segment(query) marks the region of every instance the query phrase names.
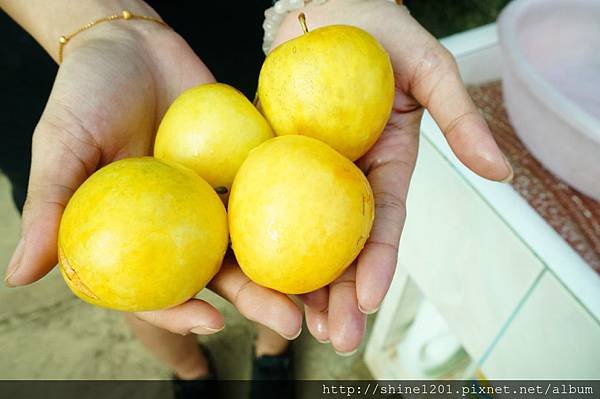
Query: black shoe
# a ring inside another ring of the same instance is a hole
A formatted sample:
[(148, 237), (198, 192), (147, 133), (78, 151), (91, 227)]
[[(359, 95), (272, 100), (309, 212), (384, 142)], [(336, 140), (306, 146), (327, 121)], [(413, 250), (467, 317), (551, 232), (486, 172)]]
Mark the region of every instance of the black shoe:
[(252, 379), (250, 393), (250, 399), (288, 398), (292, 399), (295, 397), (293, 367), (293, 354), (292, 345), (290, 344), (285, 352), (279, 355), (271, 356), (267, 354), (253, 359)]
[(209, 373), (208, 375), (194, 380), (181, 380), (174, 374), (172, 378), (172, 384), (175, 399), (186, 399), (209, 398), (214, 398), (218, 397), (218, 391), (216, 382), (217, 378), (216, 370), (214, 366), (214, 362), (210, 353), (202, 344), (199, 344), (199, 349), (204, 355), (208, 363)]

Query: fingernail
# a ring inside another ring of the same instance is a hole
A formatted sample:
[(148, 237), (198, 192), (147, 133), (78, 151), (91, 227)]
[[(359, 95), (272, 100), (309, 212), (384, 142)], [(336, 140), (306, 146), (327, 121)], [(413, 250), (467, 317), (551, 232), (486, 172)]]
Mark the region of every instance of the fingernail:
[(208, 335), (216, 333), (221, 331), (226, 327), (224, 326), (217, 328), (217, 329), (205, 326), (198, 326), (193, 328), (189, 331), (191, 332), (198, 335)]
[(514, 171), (511, 164), (507, 158), (507, 157), (503, 155), (504, 160), (506, 165), (509, 170), (507, 177), (502, 180), (501, 179), (501, 183), (508, 183), (512, 182), (514, 175)]
[(17, 286), (10, 281), (11, 277), (16, 273), (20, 266), (24, 251), (24, 242), (21, 238), (11, 259), (7, 268), (6, 274), (4, 280), (4, 284), (8, 287), (14, 287)]
[(298, 332), (293, 336), (287, 336), (283, 334), (280, 334), (282, 337), (288, 340), (294, 340), (300, 336), (302, 332), (302, 328), (300, 328)]
[(314, 328), (316, 333), (321, 336), (327, 336), (329, 335), (328, 330), (328, 321), (326, 315), (319, 315), (315, 317), (315, 326)]
[(370, 310), (366, 309), (365, 309), (359, 304), (358, 306), (360, 311), (364, 314), (367, 315), (373, 314), (377, 312), (379, 310), (380, 306), (379, 306), (375, 308)]
[(329, 339), (323, 340), (316, 339), (319, 343), (323, 344), (327, 344), (331, 342), (330, 341)]
[(357, 348), (352, 351), (348, 352), (340, 352), (336, 351), (336, 354), (343, 357), (349, 357), (355, 354), (358, 350), (358, 348)]

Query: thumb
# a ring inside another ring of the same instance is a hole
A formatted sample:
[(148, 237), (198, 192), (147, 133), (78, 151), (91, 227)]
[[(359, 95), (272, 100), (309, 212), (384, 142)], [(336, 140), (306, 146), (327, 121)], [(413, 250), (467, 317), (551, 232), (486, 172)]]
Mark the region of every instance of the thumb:
[(23, 211), (20, 240), (6, 271), (5, 284), (10, 287), (28, 284), (40, 279), (57, 264), (57, 240), (59, 223), (66, 204), (76, 189), (95, 169), (100, 160), (101, 152), (85, 129), (70, 112), (66, 112), (63, 106), (54, 107), (51, 99), (33, 134), (31, 169), (27, 197)]
[(473, 102), (463, 83), (454, 57), (435, 40), (423, 54), (423, 60), (415, 70), (412, 85), (412, 94), (430, 113), (441, 129), (451, 149), (461, 162), (474, 172), (483, 177), (491, 180), (507, 182), (511, 180), (513, 176), (512, 167), (498, 146), (485, 120)]

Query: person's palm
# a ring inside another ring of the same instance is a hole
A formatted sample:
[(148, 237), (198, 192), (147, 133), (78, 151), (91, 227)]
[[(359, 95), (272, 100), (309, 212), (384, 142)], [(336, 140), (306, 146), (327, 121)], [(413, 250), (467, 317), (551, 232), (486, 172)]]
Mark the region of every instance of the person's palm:
[[(170, 29), (143, 23), (132, 30), (109, 26), (97, 27), (93, 34), (69, 44), (47, 105), (34, 133), (31, 176), (23, 215), (21, 240), (11, 262), (6, 282), (13, 286), (27, 284), (42, 277), (55, 266), (57, 258), (57, 234), (61, 216), (70, 197), (89, 175), (102, 166), (122, 158), (151, 155), (156, 130), (167, 107), (184, 90), (195, 85), (214, 81), (213, 76), (180, 36)], [(211, 283), (213, 290), (233, 302), (246, 317), (260, 322), (289, 337), (296, 335), (300, 328), (302, 318), (298, 309), (286, 296), (250, 283), (230, 258)], [(139, 313), (139, 317), (171, 331), (185, 334), (189, 332), (211, 333), (222, 328), (223, 320), (218, 311), (204, 301), (194, 299), (169, 310)]]
[[(154, 41), (152, 51), (162, 55), (154, 58), (149, 48), (145, 48), (143, 41), (129, 35), (114, 33), (115, 39), (91, 39), (79, 46), (70, 50), (60, 68), (48, 105), (36, 130), (35, 144), (44, 138), (55, 139), (57, 135), (68, 134), (77, 139), (80, 146), (68, 149), (72, 156), (79, 159), (87, 172), (123, 157), (149, 155), (151, 150), (156, 128), (167, 106), (180, 91), (192, 85), (214, 80), (211, 74), (178, 36), (172, 31), (153, 32)], [(65, 175), (65, 168), (72, 166), (70, 162), (59, 167)]]
[[(80, 42), (74, 41), (72, 48), (68, 47), (64, 61), (59, 70), (49, 100), (33, 135), (32, 162), (28, 194), (23, 213), (22, 237), (16, 256), (23, 256), (19, 263), (27, 265), (14, 270), (7, 282), (18, 285), (40, 278), (52, 268), (56, 261), (56, 234), (61, 214), (71, 195), (86, 178), (98, 168), (122, 157), (150, 155), (155, 129), (166, 107), (179, 90), (187, 85), (212, 80), (212, 76), (175, 33), (165, 30), (144, 33), (114, 29), (94, 33), (102, 36), (82, 37)], [(156, 49), (161, 53), (179, 59), (187, 68), (166, 61), (161, 65), (156, 63), (140, 37), (151, 35), (163, 38), (166, 49)], [(170, 43), (180, 44), (178, 49), (169, 47)]]
[[(454, 152), (463, 163), (482, 176), (494, 180), (510, 179), (512, 171), (494, 141), (486, 124), (471, 101), (462, 83), (452, 56), (402, 8), (386, 0), (331, 0), (323, 5), (310, 4), (305, 10), (309, 31), (325, 25), (346, 24), (360, 27), (371, 33), (389, 52), (395, 75), (396, 94), (389, 121), (378, 141), (357, 163), (366, 174), (375, 195), (375, 219), (369, 239), (355, 263), (342, 276), (327, 287), (301, 296), (304, 302), (308, 327), (314, 336), (321, 341), (329, 340), (338, 351), (347, 353), (357, 348), (363, 338), (367, 314), (372, 313), (378, 309), (390, 285), (396, 265), (399, 241), (406, 214), (406, 197), (418, 150), (419, 128), (423, 109), (427, 108), (441, 128)], [(297, 21), (297, 13), (292, 13), (284, 20), (275, 40), (274, 46), (303, 33)]]

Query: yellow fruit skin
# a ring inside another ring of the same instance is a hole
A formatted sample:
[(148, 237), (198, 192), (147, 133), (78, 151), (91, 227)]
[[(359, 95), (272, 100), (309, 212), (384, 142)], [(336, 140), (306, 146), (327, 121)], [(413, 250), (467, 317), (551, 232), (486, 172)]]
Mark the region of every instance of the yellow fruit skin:
[(119, 160), (97, 171), (77, 190), (67, 205), (60, 224), (58, 245), (60, 270), (72, 291), (83, 300), (101, 306), (124, 311), (145, 311), (170, 307), (183, 303), (201, 290), (219, 269), (228, 244), (227, 216), (222, 202), (209, 184), (187, 168), (148, 157)]
[(271, 52), (264, 62), (259, 76), (258, 93), (262, 110), (277, 135), (297, 134), (313, 137), (325, 142), (351, 160), (357, 160), (377, 141), (389, 118), (393, 102), (395, 89), (393, 71), (388, 55), (381, 45), (367, 32), (351, 26), (335, 25), (314, 30), (279, 46)]
[(237, 171), (250, 150), (274, 135), (268, 123), (260, 113), (244, 95), (232, 87), (225, 84), (216, 83), (202, 85), (186, 90), (173, 102), (162, 119), (157, 133), (154, 150), (155, 157), (180, 163), (192, 169), (214, 187), (225, 187), (229, 190)]
[(361, 251), (369, 235), (374, 216), (374, 204), (372, 191), (366, 178), (354, 164), (322, 142), (308, 137), (292, 135), (274, 138), (253, 149), (236, 176), (229, 201), (229, 220), (232, 246), (242, 270), (251, 279), (261, 285), (289, 294), (298, 294), (313, 291), (330, 283), (346, 269)]

